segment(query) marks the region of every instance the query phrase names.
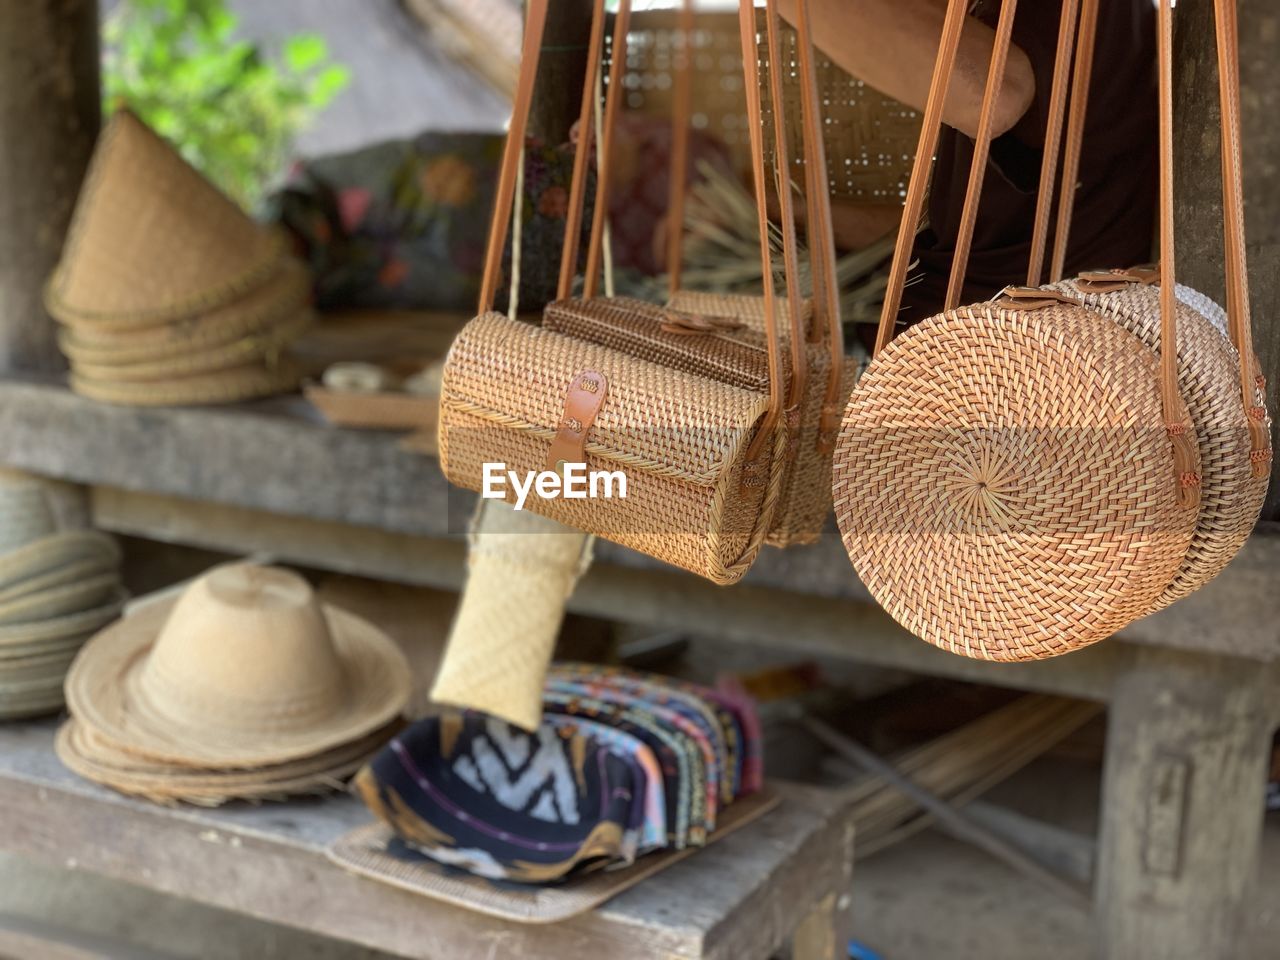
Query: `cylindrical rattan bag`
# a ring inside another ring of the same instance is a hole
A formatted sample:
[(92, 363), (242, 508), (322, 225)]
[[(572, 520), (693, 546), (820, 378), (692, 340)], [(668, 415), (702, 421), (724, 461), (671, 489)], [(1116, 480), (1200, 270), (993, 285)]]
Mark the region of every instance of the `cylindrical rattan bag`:
[[(1170, 4), (1163, 0), (1160, 15), (1162, 262), (1158, 295), (1117, 289), (1102, 295), (1074, 285), (1010, 290), (992, 303), (956, 308), (990, 139), (991, 115), (1012, 27), (1015, 0), (1003, 4), (946, 310), (889, 342), (964, 14), (963, 0), (950, 4), (875, 357), (853, 394), (842, 427), (834, 473), (836, 510), (847, 551), (870, 591), (898, 621), (931, 643), (963, 655), (999, 661), (1051, 657), (1102, 639), (1139, 617), (1189, 592), (1218, 570), (1241, 523), (1222, 514), (1256, 512), (1256, 494), (1239, 480), (1258, 469), (1238, 400), (1225, 410), (1232, 362), (1221, 337), (1192, 310), (1179, 309), (1173, 280)], [(1075, 3), (1064, 4), (1063, 30), (1030, 277), (1037, 281), (1064, 106)], [(1080, 137), (1095, 4), (1086, 3), (1081, 28), (1069, 146)], [(1067, 207), (1076, 177), (1069, 158), (1063, 188)], [(1059, 264), (1067, 217), (1059, 217)]]
[[(439, 453), (448, 480), (474, 490), (494, 489), (486, 477), (498, 464), (518, 480), (583, 462), (587, 470), (626, 474), (626, 497), (582, 498), (527, 496), (522, 505), (555, 520), (645, 552), (720, 583), (732, 583), (745, 574), (763, 542), (781, 486), (786, 440), (782, 406), (781, 342), (774, 323), (768, 326), (764, 355), (765, 381), (742, 385), (702, 376), (643, 352), (546, 325), (544, 329), (492, 312), (546, 11), (546, 0), (530, 3), (521, 74), (492, 225), (479, 316), (462, 331), (446, 358), (442, 380)], [(603, 230), (603, 213), (593, 221), (583, 298), (583, 314), (612, 310), (641, 320), (653, 313), (676, 323), (702, 322), (651, 304), (595, 296)], [(585, 148), (576, 156), (561, 291), (567, 296), (565, 276), (572, 280), (576, 259), (576, 222), (585, 199)], [(624, 56), (615, 54), (599, 155), (600, 167), (607, 172)], [(767, 223), (763, 154), (758, 123), (753, 125), (757, 203), (762, 224)], [(596, 5), (588, 62), (599, 70), (606, 12), (602, 1)], [(615, 21), (614, 51), (624, 51), (630, 4), (622, 0)], [(753, 115), (761, 115), (754, 58), (749, 56), (747, 86)], [(750, 3), (743, 3), (743, 46), (754, 43)], [(765, 269), (765, 298), (772, 304), (772, 281)], [(762, 229), (761, 256), (767, 262), (768, 240)], [(510, 483), (499, 494), (518, 501)], [(598, 194), (607, 188), (607, 177), (601, 177)]]

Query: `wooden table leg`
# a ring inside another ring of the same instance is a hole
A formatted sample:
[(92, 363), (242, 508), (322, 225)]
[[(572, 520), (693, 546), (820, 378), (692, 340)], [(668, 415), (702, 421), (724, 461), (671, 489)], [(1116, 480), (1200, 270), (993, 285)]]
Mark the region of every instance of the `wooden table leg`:
[(1264, 788), (1275, 716), (1271, 701), (1274, 679), (1264, 664), (1224, 657), (1210, 657), (1154, 650), (1144, 651), (1117, 684), (1110, 708), (1095, 905), (1099, 956), (1107, 960), (1185, 960), (1234, 956), (1242, 903), (1255, 873), (1264, 817)]
[(836, 917), (837, 895), (833, 893), (823, 898), (802, 920), (792, 938), (792, 960), (837, 960), (841, 956), (837, 951), (837, 926)]

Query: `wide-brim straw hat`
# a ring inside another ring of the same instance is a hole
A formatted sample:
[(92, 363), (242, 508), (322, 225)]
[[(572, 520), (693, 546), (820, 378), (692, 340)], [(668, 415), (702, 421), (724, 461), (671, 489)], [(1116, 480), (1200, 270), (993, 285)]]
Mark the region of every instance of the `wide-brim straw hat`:
[(283, 350), (313, 324), (314, 316), (308, 308), (280, 317), (271, 325), (239, 339), (222, 345), (198, 348), (164, 358), (123, 363), (100, 363), (71, 359), (71, 366), (76, 376), (93, 381), (127, 384), (142, 384), (220, 371), (258, 362), (268, 365), (278, 362)]
[(73, 715), (124, 751), (169, 764), (211, 767), (253, 767), (311, 756), (365, 736), (397, 719), (409, 698), (411, 681), (407, 660), (393, 641), (369, 622), (318, 601), (304, 579), (286, 570), (249, 564), (221, 565), (190, 584), (179, 596), (147, 605), (92, 637), (78, 656), (67, 678), (67, 699)]
[(0, 655), (11, 654), (17, 649), (28, 650), (51, 647), (62, 641), (71, 642), (71, 638), (78, 638), (101, 628), (119, 615), (129, 596), (122, 587), (117, 586), (108, 600), (99, 606), (53, 618), (22, 623), (0, 624)]
[(198, 768), (145, 760), (116, 746), (89, 727), (73, 718), (61, 727), (54, 745), (60, 760), (75, 773), (121, 792), (163, 803), (184, 802), (209, 807), (236, 800), (266, 800), (342, 789), (347, 781), (391, 738), (399, 727), (398, 722), (335, 749), (294, 761), (248, 769)]
[(303, 378), (301, 368), (291, 358), (283, 357), (273, 363), (261, 362), (236, 366), (217, 371), (139, 383), (92, 379), (72, 373), (68, 381), (73, 391), (96, 401), (126, 406), (179, 406), (224, 404), (295, 391)]
[(120, 586), (119, 572), (111, 571), (23, 596), (0, 602), (0, 627), (49, 620), (100, 607), (118, 593)]
[(95, 561), (107, 566), (117, 566), (121, 559), (120, 548), (110, 536), (94, 530), (69, 530), (51, 534), (30, 542), (20, 548), (0, 555), (0, 589), (7, 596), (16, 594), (24, 584), (29, 584), (32, 580), (81, 561)]
[(5, 555), (56, 532), (56, 520), (42, 486), (36, 480), (19, 479), (0, 482), (0, 555)]
[(284, 244), (280, 234), (255, 222), (132, 113), (122, 110), (113, 115), (99, 139), (70, 225), (62, 258), (46, 288), (46, 304), (51, 314), (64, 320), (120, 328), (143, 327), (206, 311), (233, 300), (261, 283), (274, 267)]
[(0, 589), (0, 605), (36, 594), (73, 584), (118, 570), (118, 563), (105, 557), (88, 556), (73, 559), (64, 565), (56, 567), (46, 572), (25, 578)]
[(300, 315), (310, 317), (311, 277), (306, 267), (292, 256), (279, 258), (277, 266), (263, 284), (248, 292), (242, 297), (206, 312), (176, 319), (163, 324), (142, 329), (114, 330), (71, 324), (61, 326), (58, 335), (59, 347), (72, 363), (108, 365), (143, 363), (209, 350), (252, 337), (265, 330), (279, 326), (282, 320)]

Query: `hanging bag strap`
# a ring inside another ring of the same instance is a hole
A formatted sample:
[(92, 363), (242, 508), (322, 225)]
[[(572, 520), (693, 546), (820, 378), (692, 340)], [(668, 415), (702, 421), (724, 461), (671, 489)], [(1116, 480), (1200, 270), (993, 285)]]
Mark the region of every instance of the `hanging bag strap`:
[(1228, 323), (1231, 340), (1237, 348), (1242, 400), (1251, 438), (1251, 459), (1254, 476), (1260, 478), (1268, 474), (1272, 457), (1271, 442), (1265, 407), (1255, 403), (1255, 391), (1265, 394), (1265, 381), (1259, 371), (1253, 345), (1246, 259), (1242, 163), (1237, 9), (1234, 0), (1215, 0), (1215, 16), (1221, 109), (1221, 143), (1224, 217), (1224, 245)]
[(536, 79), (547, 14), (548, 0), (529, 0), (522, 48), (520, 69), (513, 101), (513, 111), (502, 158), (493, 214), (491, 220), (479, 301), (478, 313), (483, 314), (493, 310), (506, 238), (510, 223), (518, 176)]
[(802, 114), (808, 231), (814, 312), (810, 338), (816, 340), (825, 331), (828, 345), (829, 369), (817, 440), (818, 449), (825, 454), (833, 451), (843, 411), (844, 345), (831, 208), (828, 165), (822, 133), (821, 101), (819, 92), (808, 0), (796, 0), (796, 26)]

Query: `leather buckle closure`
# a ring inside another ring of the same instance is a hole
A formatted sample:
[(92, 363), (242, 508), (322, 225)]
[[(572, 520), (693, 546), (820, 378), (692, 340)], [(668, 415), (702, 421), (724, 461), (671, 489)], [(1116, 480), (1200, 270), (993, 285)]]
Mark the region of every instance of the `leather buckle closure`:
[(1114, 292), (1134, 284), (1149, 286), (1157, 284), (1160, 278), (1159, 264), (1146, 264), (1129, 268), (1118, 268), (1102, 271), (1085, 271), (1078, 275), (1077, 282), (1080, 287), (1087, 292), (1096, 293)]
[(746, 324), (731, 317), (702, 314), (696, 314), (667, 309), (661, 327), (664, 332), (681, 335), (703, 335), (734, 332), (744, 328)]
[(1020, 286), (1010, 286), (1005, 288), (992, 303), (999, 308), (1012, 311), (1031, 311), (1064, 304), (1080, 305), (1080, 301), (1069, 294), (1050, 289)]
[(563, 475), (566, 463), (586, 463), (585, 447), (587, 433), (593, 424), (608, 394), (608, 381), (604, 375), (592, 370), (584, 370), (574, 376), (566, 393), (564, 413), (559, 423), (547, 456), (546, 469)]

